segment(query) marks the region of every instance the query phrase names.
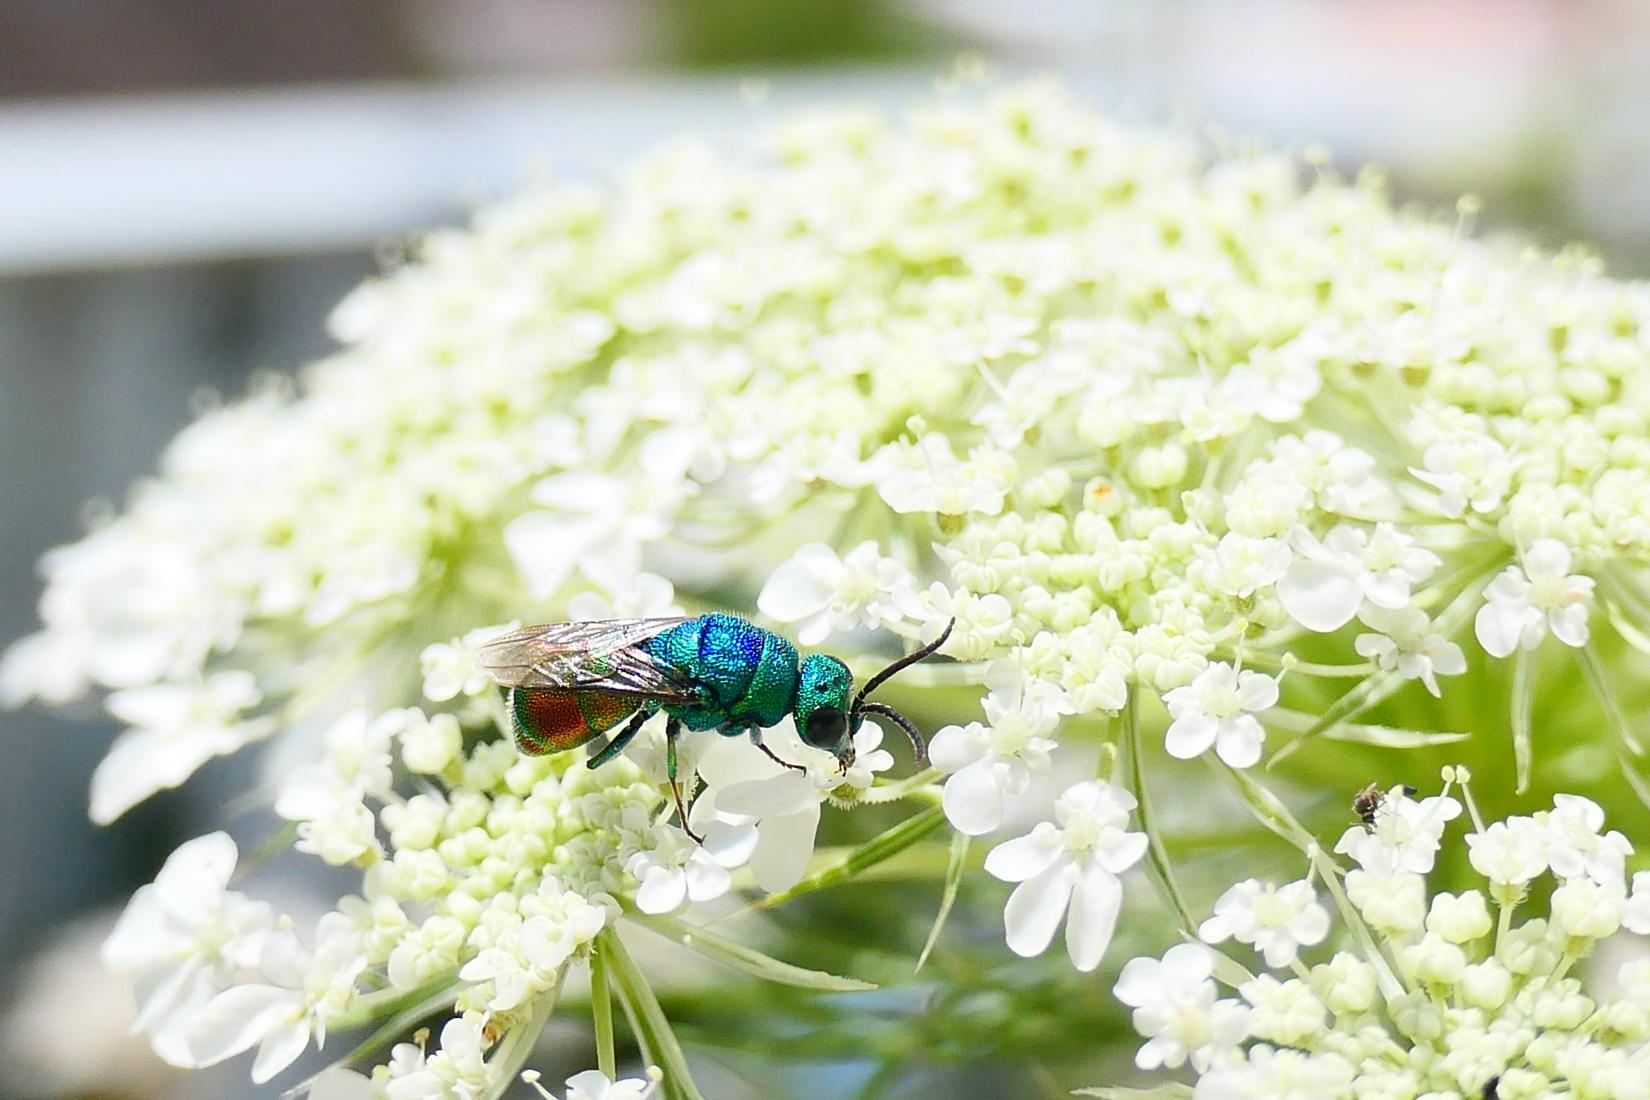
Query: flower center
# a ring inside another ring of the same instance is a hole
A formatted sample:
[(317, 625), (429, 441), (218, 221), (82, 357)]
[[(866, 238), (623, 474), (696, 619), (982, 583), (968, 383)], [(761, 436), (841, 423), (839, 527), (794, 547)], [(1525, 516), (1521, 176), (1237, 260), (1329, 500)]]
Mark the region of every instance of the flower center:
[(1067, 849), (1074, 851), (1085, 851), (1093, 847), (1099, 839), (1101, 829), (1100, 822), (1092, 816), (1083, 815), (1075, 817), (1066, 824), (1062, 839)]
[(1531, 604), (1544, 610), (1552, 610), (1563, 606), (1571, 601), (1568, 582), (1568, 578), (1556, 576), (1532, 578), (1528, 597)]
[(1261, 927), (1281, 927), (1287, 924), (1292, 917), (1294, 907), (1274, 892), (1265, 892), (1255, 899), (1252, 909), (1254, 918)]
[(1241, 698), (1234, 684), (1223, 682), (1205, 686), (1199, 694), (1199, 708), (1212, 717), (1224, 719), (1242, 711)]

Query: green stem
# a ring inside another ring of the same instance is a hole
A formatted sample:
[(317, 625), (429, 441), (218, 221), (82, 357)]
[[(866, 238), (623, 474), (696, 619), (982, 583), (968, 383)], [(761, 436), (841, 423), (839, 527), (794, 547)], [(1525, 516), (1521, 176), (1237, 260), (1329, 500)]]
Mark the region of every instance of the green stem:
[(1402, 687), (1405, 681), (1395, 670), (1378, 673), (1364, 680), (1335, 700), (1311, 726), (1295, 740), (1281, 747), (1266, 763), (1266, 770), (1271, 770), (1301, 748), (1309, 741), (1328, 732), (1344, 722), (1348, 722), (1375, 706)]
[(945, 820), (942, 808), (938, 805), (932, 805), (857, 847), (839, 862), (817, 871), (788, 889), (765, 897), (749, 906), (750, 910), (767, 910), (802, 895), (849, 881), (864, 870), (876, 865), (910, 848), (942, 825)]
[(1261, 824), (1297, 848), (1308, 858), (1334, 900), (1343, 920), (1370, 964), (1375, 967), (1383, 995), (1390, 1001), (1404, 992), (1402, 984), (1355, 907), (1345, 893), (1339, 880), (1342, 869), (1324, 853), (1314, 837), (1298, 821), (1277, 796), (1246, 774), (1204, 754), (1210, 766), (1230, 783), (1245, 806)]
[(1620, 703), (1611, 687), (1608, 676), (1593, 644), (1589, 643), (1574, 651), (1585, 678), (1602, 708), (1609, 723), (1627, 749), (1635, 756), (1644, 756), (1646, 751), (1644, 744), (1632, 727), (1621, 707)]
[(598, 948), (592, 951), (590, 961), (591, 1006), (593, 1027), (597, 1056), (597, 1068), (611, 1080), (617, 1080), (616, 1058), (611, 997), (609, 988), (608, 961), (605, 952)]
[(1515, 770), (1515, 793), (1524, 794), (1530, 786), (1533, 767), (1533, 746), (1532, 721), (1534, 679), (1532, 673), (1533, 653), (1520, 647), (1513, 657), (1512, 693), (1510, 723), (1513, 742)]
[(446, 1003), (451, 1003), (463, 987), (453, 971), (448, 971), (410, 990), (386, 989), (354, 997), (346, 1011), (331, 1018), (328, 1023), (329, 1031), (349, 1031), (365, 1026), (387, 1015), (399, 1016), (410, 1010), (433, 1001), (438, 1008), (444, 998)]
[(705, 1100), (693, 1080), (680, 1044), (653, 990), (624, 947), (614, 929), (607, 928), (597, 936), (597, 948), (608, 956), (613, 966), (612, 975), (642, 1047), (663, 1072), (663, 1088), (667, 1100)]
[(1123, 724), (1129, 758), (1132, 784), (1137, 802), (1137, 816), (1148, 839), (1149, 864), (1160, 886), (1160, 890), (1175, 912), (1186, 934), (1196, 939), (1196, 926), (1174, 873), (1153, 811), (1144, 773), (1142, 740), (1139, 729), (1136, 691), (1131, 688), (1122, 714)]
[(564, 965), (554, 985), (533, 1002), (530, 1015), (526, 1022), (512, 1029), (488, 1063), (488, 1070), (493, 1079), (481, 1096), (481, 1100), (499, 1100), (509, 1091), (552, 1015), (567, 969)]
[(936, 917), (914, 968), (914, 973), (921, 971), (937, 943), (956, 900), (970, 845), (971, 838), (966, 833), (956, 832), (952, 838), (947, 869), (941, 901)]
[(940, 788), (931, 785), (943, 775), (939, 769), (931, 767), (904, 779), (885, 785), (869, 787), (859, 793), (855, 801), (866, 804), (882, 804), (909, 797), (922, 798), (936, 804), (941, 796)]
[[(1246, 648), (1240, 658), (1246, 668), (1274, 673), (1287, 671), (1307, 676), (1329, 678), (1362, 678), (1377, 670), (1372, 661), (1355, 664), (1324, 664), (1289, 659), (1284, 656), (1254, 648)], [(1235, 663), (1239, 660), (1239, 654), (1235, 649), (1223, 647), (1216, 651), (1216, 656)]]

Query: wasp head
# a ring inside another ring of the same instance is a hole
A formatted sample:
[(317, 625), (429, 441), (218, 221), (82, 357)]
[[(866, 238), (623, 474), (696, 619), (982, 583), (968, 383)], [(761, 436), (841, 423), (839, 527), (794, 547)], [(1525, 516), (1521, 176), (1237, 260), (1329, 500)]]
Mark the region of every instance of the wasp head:
[(929, 657), (945, 644), (954, 626), (953, 619), (932, 642), (892, 663), (876, 674), (850, 699), (853, 686), (851, 674), (843, 662), (827, 655), (810, 655), (801, 666), (796, 716), (797, 728), (807, 744), (833, 752), (844, 771), (854, 763), (853, 735), (858, 732), (868, 713), (885, 718), (901, 729), (912, 743), (916, 762), (920, 765), (927, 762), (926, 741), (912, 722), (891, 706), (867, 699), (873, 691), (902, 670)]

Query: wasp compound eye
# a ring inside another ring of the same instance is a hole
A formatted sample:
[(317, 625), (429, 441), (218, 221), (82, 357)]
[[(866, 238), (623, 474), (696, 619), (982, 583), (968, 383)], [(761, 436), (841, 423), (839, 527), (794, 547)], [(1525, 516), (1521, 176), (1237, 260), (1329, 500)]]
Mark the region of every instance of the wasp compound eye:
[(821, 706), (814, 710), (808, 717), (805, 727), (802, 731), (802, 738), (809, 745), (820, 749), (833, 750), (845, 739), (847, 731), (847, 715), (837, 707)]

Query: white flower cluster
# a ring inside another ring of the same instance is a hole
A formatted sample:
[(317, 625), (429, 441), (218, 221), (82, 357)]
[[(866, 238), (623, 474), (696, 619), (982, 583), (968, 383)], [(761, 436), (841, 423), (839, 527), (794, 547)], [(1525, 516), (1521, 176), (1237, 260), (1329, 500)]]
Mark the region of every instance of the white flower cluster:
[[(1341, 903), (1347, 943), (1313, 966), (1300, 953), (1327, 940), (1330, 915), (1310, 879), (1278, 887), (1249, 880), (1226, 891), (1198, 933), (1208, 945), (1232, 939), (1254, 947), (1267, 967), (1254, 976), (1198, 942), (1172, 947), (1162, 959), (1138, 958), (1125, 965), (1115, 989), (1146, 1041), (1136, 1059), (1142, 1069), (1192, 1067), (1197, 1100), (1287, 1096), (1331, 1100), (1493, 1096), (1515, 1100), (1562, 1095), (1619, 1100), (1650, 1096), (1650, 946), (1641, 943), (1615, 974), (1609, 993), (1594, 993), (1572, 971), (1604, 940), (1622, 931), (1650, 935), (1650, 873), (1624, 874), (1631, 846), (1619, 832), (1606, 832), (1603, 811), (1585, 797), (1557, 794), (1552, 810), (1484, 825), (1473, 809), (1473, 830), (1464, 837), (1470, 864), (1484, 879), (1484, 888), (1428, 895), (1425, 878), (1462, 803), (1446, 793), (1415, 802), (1399, 787), (1382, 797), (1371, 825), (1350, 829), (1337, 847), (1357, 864), (1329, 889)], [(1539, 878), (1553, 878), (1544, 916), (1517, 916)], [(1317, 871), (1339, 877), (1343, 870), (1324, 859)], [(1445, 769), (1447, 779), (1465, 782), (1464, 769)], [(1221, 998), (1221, 984), (1234, 988), (1236, 997)]]
[[(1434, 694), (1469, 665), (1459, 639), (1473, 615), (1483, 650), (1519, 661), (1548, 635), (1582, 648), (1601, 604), (1629, 639), (1650, 636), (1650, 604), (1638, 596), (1650, 550), (1650, 287), (1607, 279), (1582, 260), (1519, 254), (1392, 208), (1375, 180), (1341, 183), (1279, 155), (1214, 156), (1193, 138), (1113, 126), (1044, 83), (917, 109), (903, 125), (853, 110), (789, 119), (738, 149), (675, 145), (605, 188), (553, 187), (485, 208), (471, 229), (430, 235), (410, 262), (357, 289), (331, 319), (342, 348), (291, 384), (272, 379), (188, 427), (113, 517), (43, 560), (42, 628), (0, 660), (0, 699), (64, 703), (95, 691), (125, 728), (95, 773), (90, 812), (101, 823), (256, 739), (325, 729), (311, 757), (279, 776), (276, 806), (304, 853), (364, 870), (360, 899), (345, 899), (303, 945), (223, 887), (221, 846), (134, 900), (131, 919), (195, 946), (152, 957), (130, 936), (112, 953), (145, 990), (143, 1024), (173, 1060), (199, 1064), (257, 1044), (257, 1074), (273, 1073), (381, 980), (395, 994), (448, 979), (458, 1013), (435, 1054), (396, 1058), (392, 1097), (469, 1096), (492, 1070), (484, 1056), (624, 902), (658, 913), (727, 891), (737, 866), (774, 891), (804, 875), (824, 804), (869, 800), (891, 760), (868, 723), (852, 770), (780, 771), (745, 742), (683, 747), (688, 785), (703, 764), (702, 852), (662, 824), (657, 730), (593, 777), (569, 760), (517, 760), (471, 648), (503, 622), (675, 614), (741, 598), (805, 642), (862, 646), (867, 629), (930, 641), (950, 622), (951, 681), (982, 687), (984, 722), (959, 720), (932, 739), (947, 818), (966, 835), (992, 833), (1053, 759), (1071, 717), (1117, 717), (1148, 691), (1164, 698), (1170, 754), (1255, 765), (1289, 677), (1321, 674), (1297, 649), (1340, 653), (1352, 703), (1412, 679)], [(1016, 951), (1041, 951), (1062, 919), (1076, 965), (1095, 966), (1115, 915), (1118, 874), (1141, 856), (1123, 791), (1074, 787), (1041, 833), (996, 857), (993, 870), (1019, 883), (1007, 925)], [(792, 761), (808, 753), (787, 727), (767, 736)], [(1301, 891), (1258, 893), (1286, 909)]]
[[(777, 126), (746, 159), (696, 146), (673, 148), (605, 192), (564, 186), (488, 208), (470, 231), (434, 234), (413, 263), (351, 295), (333, 319), (345, 349), (306, 373), (299, 397), (279, 382), (204, 416), (179, 437), (118, 518), (45, 558), (44, 630), (13, 647), (0, 674), (5, 696), (63, 701), (100, 687), (128, 729), (99, 777), (99, 821), (274, 729), (322, 678), (446, 621), (494, 622), (583, 597), (620, 614), (669, 607), (674, 580), (705, 576), (683, 553), (741, 542), (787, 518), (758, 569), (769, 578), (756, 605), (813, 644), (843, 630), (884, 627), (930, 636), (955, 615), (948, 653), (967, 660), (1004, 657), (1057, 690), (1068, 713), (1117, 712), (1131, 683), (1173, 693), (1240, 649), (1281, 658), (1297, 635), (1363, 622), (1356, 652), (1431, 689), (1466, 665), (1438, 609), (1493, 575), (1477, 633), (1492, 655), (1534, 645), (1549, 631), (1570, 646), (1586, 642), (1595, 570), (1638, 576), (1650, 550), (1650, 289), (1471, 241), (1452, 226), (1394, 214), (1376, 185), (1305, 180), (1296, 162), (1264, 154), (1209, 161), (1192, 139), (1111, 126), (1043, 84), (915, 112), (904, 128), (867, 113), (826, 113)], [(1184, 707), (1176, 749), (1252, 760), (1264, 733), (1213, 676)], [(864, 536), (840, 551), (807, 537), (841, 518)]]
[[(424, 1083), (387, 1086), (393, 1100), (469, 1097), (458, 1081), (482, 1089), (495, 1078), (482, 1053), (523, 1019), (528, 1002), (559, 987), (568, 960), (581, 953), (619, 910), (614, 895), (634, 892), (625, 867), (678, 849), (652, 822), (661, 796), (633, 764), (621, 759), (593, 772), (571, 757), (521, 758), (507, 741), (491, 741), (450, 757), (441, 771), (449, 786), (401, 799), (383, 785), (365, 783), (333, 797), (364, 814), (365, 826), (304, 818), (298, 847), (334, 862), (363, 866), (361, 896), (344, 897), (317, 925), (309, 947), (288, 926), (276, 926), (268, 906), (225, 889), (237, 861), (234, 843), (222, 832), (190, 842), (173, 854), (155, 882), (135, 894), (104, 952), (109, 966), (132, 975), (140, 999), (138, 1020), (163, 1058), (182, 1066), (211, 1065), (257, 1046), (252, 1079), (264, 1082), (325, 1036), (328, 1024), (369, 1000), (449, 986), (457, 1017), (444, 1029), (435, 1055), (392, 1059), (385, 1081)], [(327, 777), (318, 770), (293, 773), (277, 805), (298, 808), (337, 786), (342, 771), (388, 771), (389, 726), (405, 748), (424, 734), (424, 724), (395, 712), (372, 721), (352, 710), (329, 732), (329, 764), (350, 763)], [(380, 801), (375, 814), (361, 799)]]

